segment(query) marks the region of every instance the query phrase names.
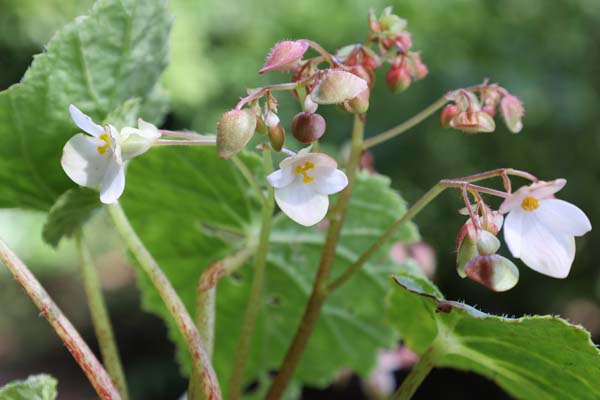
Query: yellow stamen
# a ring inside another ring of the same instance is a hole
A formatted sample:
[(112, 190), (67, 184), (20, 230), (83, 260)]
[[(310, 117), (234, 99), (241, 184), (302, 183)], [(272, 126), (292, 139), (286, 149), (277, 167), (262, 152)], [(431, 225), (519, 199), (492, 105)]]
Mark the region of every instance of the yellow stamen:
[(97, 149), (98, 153), (102, 155), (104, 155), (107, 150), (110, 146), (110, 138), (108, 134), (106, 133), (102, 133), (99, 138), (104, 141), (105, 144), (102, 146), (98, 146)]
[(522, 208), (527, 211), (532, 211), (536, 210), (539, 206), (539, 200), (533, 197), (527, 197), (522, 201), (521, 206)]
[(302, 166), (298, 165), (297, 165), (295, 169), (295, 173), (303, 176), (303, 183), (307, 184), (307, 183), (314, 181), (314, 178), (308, 175), (307, 171), (314, 168), (314, 164), (311, 162), (307, 161)]

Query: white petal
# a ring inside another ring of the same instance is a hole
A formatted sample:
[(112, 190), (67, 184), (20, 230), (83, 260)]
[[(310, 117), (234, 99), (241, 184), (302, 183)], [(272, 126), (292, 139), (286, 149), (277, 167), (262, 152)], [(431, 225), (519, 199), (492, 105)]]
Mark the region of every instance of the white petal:
[(105, 204), (111, 204), (116, 202), (123, 193), (125, 184), (124, 166), (114, 161), (109, 164), (102, 182), (100, 197), (101, 202)]
[(75, 106), (71, 104), (69, 107), (69, 111), (73, 120), (77, 126), (85, 132), (93, 136), (97, 137), (104, 133), (104, 128), (101, 126), (93, 122), (91, 118), (82, 112)]
[(521, 254), (522, 242), (522, 230), (523, 218), (525, 211), (520, 209), (516, 209), (507, 215), (504, 222), (504, 239), (509, 249), (513, 256), (519, 258)]
[(157, 139), (162, 136), (160, 132), (156, 126), (143, 120), (143, 119), (139, 118), (138, 121), (138, 127), (141, 135), (147, 138), (153, 139)]
[(522, 201), (527, 197), (534, 197), (537, 199), (545, 199), (552, 196), (566, 185), (566, 179), (557, 179), (550, 182), (540, 181), (527, 186), (523, 186), (516, 191), (501, 204), (500, 209), (500, 213), (506, 213), (521, 207)]
[(82, 186), (91, 187), (95, 187), (101, 183), (109, 162), (112, 156), (112, 152), (109, 148), (104, 154), (100, 154), (97, 149), (106, 143), (99, 139), (82, 134), (78, 134), (73, 137), (65, 144), (61, 161), (62, 168), (70, 178), (76, 183)]
[(295, 165), (301, 165), (307, 162), (313, 163), (315, 167), (322, 167), (337, 168), (337, 163), (335, 159), (325, 154), (321, 153), (303, 153), (304, 148), (295, 156), (289, 157), (283, 160), (280, 164), (280, 168), (284, 168), (289, 167)]
[(322, 168), (315, 168), (313, 173), (314, 181), (309, 185), (317, 192), (326, 195), (334, 194), (344, 189), (348, 184), (348, 179), (344, 172), (337, 169), (321, 167)]
[(298, 223), (305, 226), (311, 226), (316, 224), (322, 220), (326, 215), (329, 205), (329, 201), (328, 196), (317, 193), (310, 188), (310, 185), (304, 184), (300, 181), (296, 181), (289, 185), (275, 190), (275, 198), (277, 203), (281, 210), (293, 220)]
[(546, 275), (557, 278), (565, 278), (569, 273), (575, 254), (575, 243), (573, 235), (550, 231), (538, 220), (534, 213), (528, 213), (524, 215), (522, 228), (523, 232), (521, 251), (520, 257), (525, 264), (532, 269)]
[(121, 129), (120, 135), (119, 144), (123, 161), (125, 161), (142, 154), (149, 150), (156, 138), (151, 132), (142, 132), (141, 130), (134, 128), (129, 127)]
[(282, 168), (268, 175), (267, 179), (271, 186), (275, 188), (281, 188), (286, 186), (290, 184), (294, 179), (294, 175), (291, 168)]
[(583, 211), (574, 205), (565, 201), (557, 199), (546, 199), (539, 202), (539, 208), (534, 212), (539, 220), (550, 230), (570, 234), (576, 236), (581, 236), (591, 230), (591, 224), (588, 218)]

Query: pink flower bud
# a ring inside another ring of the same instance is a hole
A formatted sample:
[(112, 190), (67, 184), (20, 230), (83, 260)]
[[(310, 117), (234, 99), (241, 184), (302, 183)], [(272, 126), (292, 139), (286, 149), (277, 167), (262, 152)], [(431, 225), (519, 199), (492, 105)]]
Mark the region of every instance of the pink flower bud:
[(268, 131), (269, 141), (270, 139), (271, 146), (274, 150), (278, 152), (282, 149), (285, 142), (285, 129), (280, 125), (275, 125), (277, 126), (270, 127)]
[(420, 54), (416, 53), (412, 53), (413, 55), (411, 58), (411, 74), (418, 80), (424, 79), (428, 75), (429, 71), (426, 65), (422, 61)]
[(270, 51), (263, 67), (259, 72), (260, 75), (273, 70), (280, 70), (284, 71), (294, 69), (296, 62), (300, 60), (309, 47), (308, 42), (304, 40), (299, 40), (293, 41), (286, 40), (277, 43)]
[(516, 133), (520, 132), (523, 126), (522, 123), (522, 119), (524, 115), (524, 109), (522, 104), (520, 100), (516, 97), (509, 94), (502, 98), (500, 105), (500, 111), (506, 125), (511, 132)]
[(410, 86), (411, 82), (411, 78), (409, 70), (404, 66), (392, 66), (388, 71), (386, 75), (386, 83), (388, 87), (392, 93), (398, 93), (405, 90)]
[(227, 112), (219, 119), (217, 126), (216, 144), (218, 156), (226, 160), (241, 151), (252, 137), (255, 131), (257, 123), (256, 115), (253, 111), (248, 109), (238, 110), (234, 109)]
[(458, 107), (454, 104), (447, 104), (443, 109), (440, 115), (440, 125), (444, 128), (446, 128), (450, 126), (450, 121), (456, 117), (458, 115), (459, 111)]
[(466, 276), (472, 280), (481, 284), (496, 292), (501, 292), (509, 290), (517, 284), (519, 277), (519, 271), (515, 265), (509, 260), (499, 255), (498, 254), (478, 256), (468, 262), (464, 269)]
[(338, 104), (356, 97), (360, 93), (368, 87), (367, 82), (363, 79), (351, 73), (345, 71), (333, 69), (324, 72), (310, 94), (313, 101), (319, 104)]
[(369, 106), (370, 90), (366, 89), (358, 95), (352, 99), (344, 102), (344, 109), (349, 112), (355, 114), (360, 114), (364, 113), (368, 110)]
[(375, 80), (375, 75), (372, 69), (369, 69), (361, 65), (357, 65), (350, 68), (349, 72), (350, 72), (355, 75), (364, 80), (365, 80), (370, 88), (374, 86)]
[(409, 51), (412, 47), (413, 43), (412, 42), (412, 37), (410, 33), (406, 31), (404, 31), (397, 35), (395, 39), (395, 43), (400, 52), (405, 53)]
[(486, 113), (492, 117), (494, 117), (496, 112), (495, 107), (489, 105), (485, 105), (484, 107), (483, 105), (482, 111)]
[(303, 143), (312, 143), (322, 137), (326, 129), (326, 123), (322, 115), (304, 112), (299, 113), (293, 118), (291, 127), (292, 133), (297, 140)]

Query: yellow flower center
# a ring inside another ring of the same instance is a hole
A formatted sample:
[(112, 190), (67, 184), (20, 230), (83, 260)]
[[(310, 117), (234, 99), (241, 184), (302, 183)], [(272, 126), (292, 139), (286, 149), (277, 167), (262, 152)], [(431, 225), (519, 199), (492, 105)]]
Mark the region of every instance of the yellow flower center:
[(303, 183), (307, 184), (315, 180), (314, 179), (314, 178), (308, 175), (307, 171), (311, 170), (315, 167), (313, 163), (308, 161), (301, 166), (302, 165), (297, 165), (295, 169), (295, 173), (303, 176)]
[(98, 146), (97, 149), (98, 153), (102, 155), (104, 155), (107, 150), (110, 146), (110, 138), (108, 134), (106, 133), (102, 133), (99, 138), (106, 143), (102, 146)]
[(521, 205), (522, 209), (526, 210), (527, 211), (532, 211), (536, 210), (539, 206), (539, 200), (533, 197), (527, 197), (522, 201)]

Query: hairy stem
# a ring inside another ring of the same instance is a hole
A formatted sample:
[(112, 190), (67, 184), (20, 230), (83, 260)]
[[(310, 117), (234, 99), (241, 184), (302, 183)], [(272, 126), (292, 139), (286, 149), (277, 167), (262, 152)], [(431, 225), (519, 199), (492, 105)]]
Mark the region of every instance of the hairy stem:
[(327, 296), (327, 286), (338, 242), (349, 204), (363, 147), (364, 124), (359, 116), (355, 116), (354, 121), (350, 158), (347, 166), (348, 186), (341, 193), (337, 204), (331, 218), (331, 223), (328, 230), (325, 244), (318, 271), (313, 284), (312, 292), (296, 334), (289, 348), (282, 365), (266, 396), (267, 400), (275, 400), (280, 399), (291, 378), (298, 363), (305, 349), (311, 334), (317, 321), (320, 310)]
[(391, 400), (409, 400), (414, 394), (435, 365), (435, 363), (439, 356), (434, 347), (432, 346), (423, 354), (418, 362), (414, 366), (409, 374), (402, 383), (399, 389), (395, 392), (391, 398)]
[(43, 315), (48, 321), (88, 378), (101, 400), (120, 400), (122, 397), (106, 371), (76, 330), (27, 267), (4, 242), (0, 239), (0, 259), (8, 268), (14, 277), (24, 289)]
[[(244, 372), (247, 361), (250, 345), (258, 314), (262, 305), (262, 297), (264, 285), (264, 280), (266, 264), (274, 207), (274, 201), (273, 190), (268, 184), (268, 196), (263, 205), (261, 227), (258, 246), (254, 259), (253, 278), (247, 305), (240, 335), (238, 340), (232, 372), (229, 390), (230, 399), (237, 400), (241, 398)], [(263, 157), (265, 174), (269, 174), (272, 170), (272, 163), (270, 150), (263, 150)]]
[(364, 148), (367, 149), (402, 134), (418, 124), (433, 114), (445, 105), (449, 101), (442, 97), (423, 110), (406, 121), (392, 128), (365, 140), (364, 144)]
[(80, 259), (80, 265), (83, 283), (94, 328), (104, 364), (109, 375), (117, 387), (123, 399), (129, 399), (126, 381), (122, 365), (104, 298), (93, 260), (89, 250), (84, 243), (82, 232), (76, 233), (76, 242)]
[(121, 236), (143, 270), (149, 277), (175, 321), (185, 340), (192, 357), (193, 365), (200, 383), (205, 400), (221, 400), (221, 395), (217, 378), (205, 348), (201, 341), (199, 333), (193, 321), (184, 305), (169, 281), (160, 268), (158, 264), (143, 244), (131, 225), (119, 203), (106, 206)]
[[(214, 343), (216, 287), (212, 287), (205, 290), (201, 287), (203, 282), (199, 281), (196, 293), (196, 307), (195, 322), (200, 335), (201, 340), (205, 347), (209, 359), (212, 359)], [(202, 389), (198, 381), (192, 377), (197, 376), (197, 371), (194, 366), (189, 382), (188, 395), (188, 400), (199, 400), (203, 399)]]

